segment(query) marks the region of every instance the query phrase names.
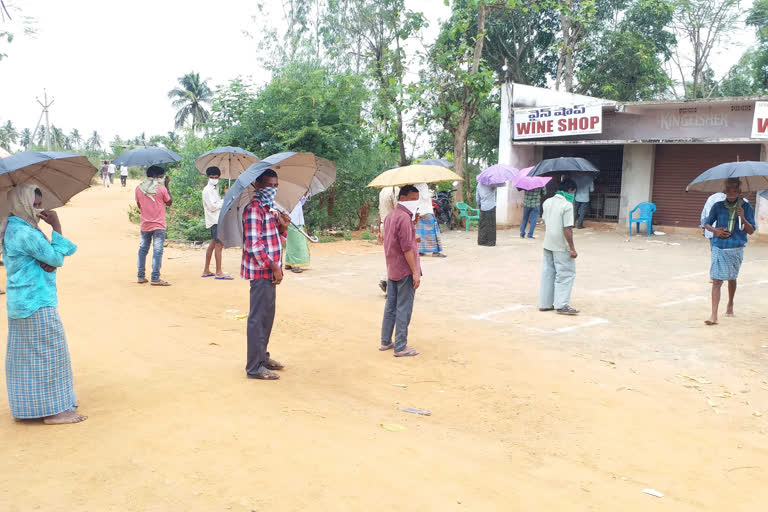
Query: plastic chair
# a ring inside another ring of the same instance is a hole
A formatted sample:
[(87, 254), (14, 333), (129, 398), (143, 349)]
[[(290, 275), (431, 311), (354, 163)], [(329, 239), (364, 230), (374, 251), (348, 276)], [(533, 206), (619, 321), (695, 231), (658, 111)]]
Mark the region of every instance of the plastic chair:
[[(656, 205), (650, 202), (644, 202), (637, 205), (629, 214), (629, 235), (632, 236), (632, 224), (637, 223), (636, 232), (640, 233), (640, 223), (645, 222), (647, 226), (647, 236), (649, 237), (652, 232), (652, 220), (653, 214), (657, 209)], [(637, 217), (633, 218), (633, 214), (639, 210)]]
[[(462, 218), (466, 219), (465, 224), (465, 231), (469, 231), (471, 222), (473, 220), (477, 220), (479, 223), (480, 215), (480, 210), (473, 208), (467, 204), (463, 202), (456, 203), (456, 207), (459, 211), (459, 223)], [(475, 213), (474, 215), (470, 215), (469, 212)]]

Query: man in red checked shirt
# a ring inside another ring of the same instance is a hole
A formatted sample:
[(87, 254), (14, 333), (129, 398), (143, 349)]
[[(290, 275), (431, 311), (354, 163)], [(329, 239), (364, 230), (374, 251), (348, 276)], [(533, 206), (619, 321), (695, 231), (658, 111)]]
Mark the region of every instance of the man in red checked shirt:
[(283, 278), (282, 265), (282, 245), (286, 240), (287, 227), (290, 223), (290, 217), (286, 214), (279, 214), (273, 211), (274, 201), (278, 188), (278, 178), (276, 172), (268, 168), (253, 184), (255, 191), (252, 201), (245, 209), (243, 215), (243, 248), (241, 270), (241, 277), (250, 281), (250, 308), (247, 325), (247, 358), (246, 371), (248, 379), (275, 380), (280, 376), (272, 370), (282, 370), (284, 365), (270, 358), (267, 349), (275, 317), (276, 285), (280, 284)]

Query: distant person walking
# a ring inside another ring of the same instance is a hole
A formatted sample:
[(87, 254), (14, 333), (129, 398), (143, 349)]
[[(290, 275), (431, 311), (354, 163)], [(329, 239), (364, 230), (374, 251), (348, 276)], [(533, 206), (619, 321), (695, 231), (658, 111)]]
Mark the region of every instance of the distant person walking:
[(111, 160), (108, 164), (108, 174), (110, 182), (110, 184), (114, 184), (114, 178), (116, 171), (116, 167), (115, 165)]
[(307, 200), (307, 196), (305, 195), (290, 214), (291, 222), (287, 229), (286, 255), (285, 260), (285, 268), (290, 270), (294, 273), (302, 273), (305, 268), (309, 266), (310, 262), (310, 250), (308, 240), (298, 229), (305, 229), (305, 222), (303, 210), (303, 206)]
[[(416, 234), (413, 223), (419, 204), (419, 193), (417, 188), (411, 185), (405, 185), (398, 192), (399, 204), (386, 218), (384, 224), (384, 247), (388, 273), (387, 296), (382, 325), (380, 351), (394, 349), (394, 357), (417, 356), (419, 352), (407, 346), (409, 326), (412, 314), (416, 290), (420, 287), (421, 271)], [(395, 337), (392, 343), (393, 332)]]
[(546, 193), (546, 189), (543, 187), (533, 190), (525, 191), (523, 202), (523, 217), (520, 229), (520, 237), (525, 239), (526, 227), (528, 227), (528, 238), (533, 239), (535, 238), (534, 233), (538, 217), (542, 199)]
[(572, 289), (575, 277), (575, 261), (577, 254), (574, 244), (573, 237), (574, 214), (573, 201), (577, 186), (573, 180), (567, 179), (560, 183), (558, 192), (552, 197), (546, 200), (543, 205), (543, 218), (546, 228), (543, 246), (543, 259), (540, 296), (539, 301), (539, 311), (547, 311), (556, 310), (558, 314), (571, 315), (576, 315), (580, 312), (573, 308), (569, 304)]
[(241, 273), (242, 278), (250, 281), (250, 307), (247, 325), (247, 351), (246, 374), (249, 379), (276, 380), (280, 377), (274, 370), (282, 370), (284, 366), (270, 357), (268, 347), (274, 322), (276, 307), (276, 288), (283, 280), (282, 244), (286, 242), (286, 232), (291, 218), (286, 214), (278, 214), (272, 211), (279, 184), (276, 172), (268, 168), (253, 184), (255, 191), (252, 201), (246, 206), (243, 215), (243, 243)]
[(107, 161), (102, 161), (102, 166), (100, 170), (103, 185), (105, 188), (109, 188), (110, 186), (109, 174), (108, 169), (108, 165)]
[(496, 187), (477, 183), (475, 197), (477, 206), (480, 210), (480, 217), (478, 231), (478, 245), (492, 247), (496, 245)]
[[(379, 203), (378, 207), (380, 219), (379, 233), (377, 238), (380, 245), (383, 245), (384, 241), (384, 222), (386, 218), (398, 205), (398, 199), (399, 187), (386, 187), (381, 189), (379, 196)], [(387, 282), (388, 282), (386, 269), (385, 268), (384, 276), (379, 282), (379, 287), (385, 294), (387, 291)]]
[(434, 215), (431, 191), (426, 183), (414, 185), (419, 193), (419, 197), (418, 212), (420, 219), (416, 227), (417, 236), (420, 238), (419, 247), (419, 253), (424, 256), (430, 253), (432, 257), (444, 258), (446, 257), (443, 253), (442, 239), (439, 225)]
[[(202, 199), (203, 203), (206, 228), (210, 230), (211, 241), (206, 251), (205, 260), (205, 264), (202, 277), (214, 277), (218, 280), (234, 280), (231, 276), (224, 274), (222, 270), (222, 261), (223, 245), (218, 236), (218, 220), (223, 201), (219, 192), (218, 185), (221, 173), (218, 167), (212, 166), (205, 171), (209, 181), (202, 191)], [(216, 270), (215, 275), (210, 269), (211, 258), (215, 256), (215, 260)]]
[[(65, 257), (74, 254), (77, 248), (73, 243), (63, 237), (61, 223), (55, 212), (41, 209), (43, 195), (40, 190), (30, 185), (17, 185), (8, 192), (9, 217), (0, 228), (0, 236), (7, 273), (8, 344), (6, 354), (6, 381), (11, 415), (17, 419), (42, 418), (45, 424), (64, 424), (81, 422), (88, 417), (76, 413), (77, 399), (74, 391), (73, 374), (64, 329), (57, 310), (56, 269), (62, 266)], [(38, 218), (48, 223), (53, 230), (50, 242), (38, 227)]]
[(734, 317), (734, 299), (737, 287), (737, 279), (743, 259), (744, 248), (747, 243), (747, 237), (755, 232), (754, 208), (741, 197), (741, 181), (737, 178), (730, 178), (726, 181), (725, 190), (726, 199), (713, 205), (704, 225), (705, 229), (713, 233), (710, 276), (712, 280), (712, 312), (710, 318), (704, 322), (708, 325), (714, 325), (718, 323), (718, 312), (721, 295), (722, 282), (727, 280), (729, 296), (726, 312), (727, 317)]
[(120, 175), (122, 188), (125, 188), (127, 184), (127, 179), (129, 175), (129, 171), (127, 166), (123, 165), (121, 166), (120, 167)]
[(594, 180), (592, 176), (583, 175), (579, 176), (575, 176), (571, 179), (577, 184), (574, 203), (577, 220), (577, 229), (584, 229), (584, 220), (589, 210), (590, 202), (590, 193), (594, 191)]
[(142, 285), (148, 282), (145, 276), (146, 259), (149, 251), (150, 243), (153, 248), (151, 286), (170, 286), (170, 283), (160, 279), (160, 273), (166, 235), (166, 207), (172, 206), (173, 201), (168, 187), (170, 179), (165, 176), (165, 170), (161, 167), (153, 165), (148, 168), (146, 172), (147, 178), (135, 189), (135, 199), (141, 215), (140, 235), (141, 239), (138, 254), (138, 265), (137, 282)]

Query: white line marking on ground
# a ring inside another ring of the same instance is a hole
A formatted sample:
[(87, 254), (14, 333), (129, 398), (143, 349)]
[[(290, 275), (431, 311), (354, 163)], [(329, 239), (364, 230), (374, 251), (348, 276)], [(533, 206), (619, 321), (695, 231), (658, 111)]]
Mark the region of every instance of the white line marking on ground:
[(344, 273), (327, 274), (308, 276), (298, 276), (294, 277), (295, 280), (300, 281), (304, 281), (314, 279), (323, 279), (331, 277), (353, 276), (357, 275), (355, 273), (347, 272), (342, 272)]
[(633, 285), (628, 286), (598, 290), (591, 291), (592, 294), (601, 295), (615, 292), (631, 290), (637, 289), (637, 286)]
[(518, 304), (518, 305), (511, 306), (500, 310), (488, 312), (472, 316), (471, 318), (475, 320), (484, 320), (493, 322), (498, 323), (503, 323), (503, 321), (490, 318), (496, 315), (509, 312), (516, 311), (529, 307), (529, 305)]
[(686, 298), (662, 303), (657, 307), (666, 307), (684, 303), (697, 301), (699, 300), (703, 300), (707, 298), (706, 296), (695, 296), (690, 296)]
[(580, 329), (610, 323), (610, 321), (606, 319), (594, 317), (583, 323), (571, 326), (562, 327), (554, 329), (546, 329), (527, 327), (528, 330), (544, 334), (558, 334), (570, 332)]

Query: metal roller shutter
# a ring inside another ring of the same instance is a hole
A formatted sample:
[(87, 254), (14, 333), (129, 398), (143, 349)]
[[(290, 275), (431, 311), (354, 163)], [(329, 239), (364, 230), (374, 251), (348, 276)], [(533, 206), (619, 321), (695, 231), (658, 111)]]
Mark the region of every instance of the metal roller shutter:
[[(702, 208), (709, 194), (696, 192), (685, 192), (686, 186), (697, 176), (708, 169), (722, 163), (747, 160), (760, 161), (760, 144), (742, 144), (726, 145), (710, 144), (672, 145), (656, 145), (652, 198), (652, 202), (657, 206), (657, 211), (654, 215), (654, 224), (684, 227), (698, 227)], [(752, 205), (756, 204), (754, 191), (746, 196)]]

